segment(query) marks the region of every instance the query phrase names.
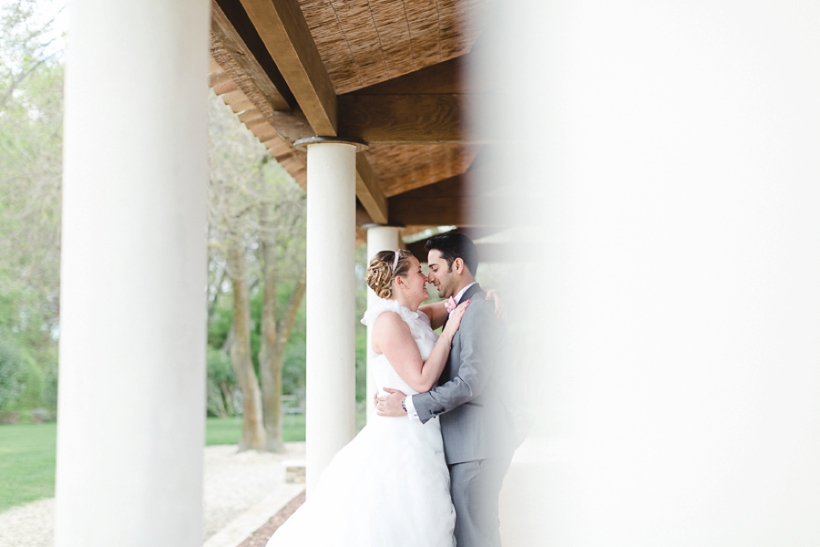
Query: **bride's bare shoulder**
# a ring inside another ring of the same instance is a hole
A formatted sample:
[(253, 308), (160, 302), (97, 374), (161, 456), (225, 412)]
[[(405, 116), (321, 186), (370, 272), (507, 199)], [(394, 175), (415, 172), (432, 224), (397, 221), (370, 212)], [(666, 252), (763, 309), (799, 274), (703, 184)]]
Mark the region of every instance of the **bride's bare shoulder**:
[(374, 322), (374, 327), (381, 325), (386, 326), (400, 325), (405, 325), (404, 321), (399, 313), (395, 311), (391, 311), (387, 310), (382, 312), (376, 318)]

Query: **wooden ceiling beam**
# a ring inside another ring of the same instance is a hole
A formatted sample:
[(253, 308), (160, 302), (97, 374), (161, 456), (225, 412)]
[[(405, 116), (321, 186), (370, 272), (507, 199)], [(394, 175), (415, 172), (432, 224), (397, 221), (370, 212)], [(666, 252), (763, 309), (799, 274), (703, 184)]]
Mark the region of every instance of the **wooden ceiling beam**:
[(316, 134), (322, 136), (337, 136), (337, 102), (334, 88), (316, 46), (297, 0), (240, 0), (244, 10), (252, 23)]
[[(327, 121), (321, 111), (311, 117), (304, 111), (306, 102), (308, 105), (315, 96), (306, 88), (314, 84), (308, 79), (306, 70), (300, 73), (298, 68), (281, 66), (279, 59), (271, 53), (286, 78), (288, 74), (297, 73), (298, 82), (287, 82), (295, 94), (296, 101), (301, 105), (303, 110), (284, 111), (277, 109), (270, 113), (270, 119), (279, 134), (292, 143), (302, 138), (323, 134), (317, 128), (317, 114), (319, 120), (319, 129)], [(365, 209), (376, 223), (387, 223), (387, 201), (381, 188), (366, 157), (360, 153), (356, 159), (356, 194)], [(292, 65), (300, 59), (318, 58), (318, 53), (312, 40), (303, 37), (296, 43), (292, 44), (294, 50), (298, 47), (310, 50), (294, 57), (285, 56), (284, 61)], [(298, 14), (303, 24), (302, 26), (288, 10), (284, 8), (281, 25), (287, 20), (293, 29), (292, 36), (298, 36), (301, 26), (307, 28), (300, 10)], [(268, 44), (273, 40), (262, 29), (258, 29), (263, 41)], [(330, 128), (324, 135), (336, 136), (336, 128)], [(261, 9), (257, 2), (242, 1), (246, 4), (250, 4), (257, 9)], [(255, 12), (248, 8), (248, 13), (253, 21)], [(287, 2), (280, 4), (287, 9)], [(269, 133), (264, 133), (264, 137), (269, 137)], [(333, 106), (336, 99), (334, 93)]]
[[(497, 139), (479, 135), (465, 124), (465, 113), (473, 96), (453, 94), (360, 95), (355, 93), (338, 96), (338, 135), (347, 138), (362, 140), (370, 144), (429, 144), (444, 143), (477, 144), (496, 142)], [(310, 120), (299, 110), (273, 112), (273, 122), (285, 140), (294, 142), (317, 134)]]
[(402, 196), (410, 198), (446, 198), (479, 197), (487, 195), (502, 189), (503, 185), (494, 179), (493, 172), (485, 166), (478, 168), (472, 168), (465, 173), (451, 177), (395, 195), (394, 197)]
[(451, 225), (462, 226), (471, 225), (471, 221), (468, 217), (469, 205), (464, 199), (454, 198), (409, 198), (402, 195), (388, 198), (389, 217), (392, 223), (401, 225), (420, 224)]
[[(223, 95), (239, 88), (232, 79), (227, 79), (219, 83), (213, 84), (210, 86), (217, 95)], [(225, 74), (224, 72), (220, 74)]]
[(393, 95), (365, 95), (347, 94), (339, 96), (339, 132), (347, 137), (361, 139), (369, 143), (424, 144), (453, 142), (458, 143), (473, 143), (484, 142), (465, 129), (463, 112), (468, 106), (469, 95), (437, 94)]
[(465, 86), (464, 69), (465, 61), (468, 56), (464, 56), (435, 64), (398, 77), (351, 92), (345, 95), (379, 95), (456, 94), (466, 93)]
[(246, 124), (252, 123), (258, 121), (267, 121), (264, 115), (256, 109), (252, 109), (244, 112), (238, 115), (238, 120)]
[(453, 225), (463, 228), (470, 227), (493, 226), (503, 224), (500, 220), (507, 207), (513, 206), (513, 200), (504, 196), (486, 194), (493, 189), (488, 188), (482, 178), (468, 172), (448, 179), (387, 198), (390, 223), (405, 225)]
[(255, 104), (249, 100), (245, 100), (237, 102), (228, 104), (234, 113), (238, 113), (253, 109), (255, 108)]
[[(237, 6), (228, 1), (212, 0), (212, 43), (214, 39), (225, 51), (216, 51), (212, 44), (212, 52), (219, 63), (231, 77), (237, 85), (241, 89), (250, 97), (257, 91), (262, 96), (269, 107), (261, 104), (258, 108), (264, 113), (271, 110), (290, 109), (289, 100), (294, 101), (272, 61), (267, 63), (268, 67), (263, 67), (260, 61), (242, 35), (237, 30), (229, 15), (233, 15), (234, 20), (241, 19), (237, 12)], [(244, 82), (240, 76), (245, 76), (251, 82)], [(249, 89), (249, 85), (255, 86), (253, 90)], [(226, 53), (230, 57), (224, 59)]]
[[(292, 109), (286, 104), (278, 104), (266, 111), (258, 105), (278, 134), (291, 143), (299, 139), (316, 135), (337, 137), (337, 100), (334, 89), (309, 30), (297, 0), (214, 0), (214, 27), (219, 26), (226, 41), (236, 46), (228, 50), (232, 57), (253, 60), (261, 54), (250, 50), (250, 45), (258, 38), (285, 81), (287, 88), (301, 109)], [(375, 223), (388, 223), (387, 200), (366, 157), (359, 152), (356, 159), (356, 193), (361, 203)], [(246, 63), (241, 67), (254, 82), (261, 80), (270, 81), (258, 63)], [(267, 131), (258, 131), (260, 137), (270, 142), (272, 134)], [(223, 12), (219, 5), (224, 6), (229, 13)], [(233, 23), (240, 24), (239, 33)], [(275, 157), (283, 159), (286, 154), (280, 154)], [(247, 18), (247, 25), (242, 24), (243, 18)]]
[[(477, 143), (490, 142), (494, 139), (481, 138), (466, 126), (463, 113), (469, 108), (474, 95), (438, 92), (458, 89), (458, 79), (452, 73), (453, 69), (449, 68), (427, 82), (422, 76), (426, 69), (408, 75), (407, 90), (402, 91), (404, 76), (354, 92), (338, 96), (338, 136), (362, 140), (370, 144), (392, 144)], [(289, 112), (274, 112), (274, 121), (278, 131), (288, 140), (293, 142), (316, 134), (305, 115), (297, 109)]]
[(230, 75), (223, 71), (216, 61), (211, 58), (211, 63), (215, 64), (218, 68), (209, 72), (209, 80), (208, 78), (209, 87), (213, 87), (217, 86), (226, 82), (232, 82)]
[(378, 183), (371, 167), (364, 153), (360, 152), (356, 154), (356, 193), (357, 197), (373, 222), (381, 224), (388, 224), (388, 208), (387, 199)]
[(424, 68), (413, 72), (339, 96), (339, 133), (374, 144), (390, 144), (473, 143), (492, 142), (492, 138), (483, 138), (466, 125), (466, 114), (477, 94), (492, 90), (468, 88), (467, 70), (477, 60), (472, 53)]

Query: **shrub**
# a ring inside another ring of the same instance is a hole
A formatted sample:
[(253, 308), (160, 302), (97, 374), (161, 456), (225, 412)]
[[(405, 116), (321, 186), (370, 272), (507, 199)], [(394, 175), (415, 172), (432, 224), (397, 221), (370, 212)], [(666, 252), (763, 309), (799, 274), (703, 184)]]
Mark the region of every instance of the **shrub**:
[(0, 332), (0, 410), (12, 408), (18, 405), (24, 386), (25, 372), (24, 361), (20, 350), (8, 335)]
[(43, 379), (43, 373), (38, 366), (34, 359), (25, 352), (23, 355), (23, 376), (22, 387), (19, 398), (20, 404), (20, 408), (27, 409), (37, 408), (42, 406), (42, 396), (44, 384)]
[(42, 399), (43, 406), (51, 412), (51, 419), (56, 418), (57, 402), (57, 396), (58, 390), (57, 386), (58, 380), (58, 367), (56, 361), (53, 361), (48, 364), (45, 371), (43, 380)]
[(236, 388), (236, 379), (230, 357), (218, 349), (208, 347), (207, 354), (207, 415), (223, 417), (234, 415), (233, 394)]
[(31, 423), (35, 424), (42, 423), (51, 419), (49, 412), (45, 409), (41, 408), (34, 408), (30, 413), (30, 419)]

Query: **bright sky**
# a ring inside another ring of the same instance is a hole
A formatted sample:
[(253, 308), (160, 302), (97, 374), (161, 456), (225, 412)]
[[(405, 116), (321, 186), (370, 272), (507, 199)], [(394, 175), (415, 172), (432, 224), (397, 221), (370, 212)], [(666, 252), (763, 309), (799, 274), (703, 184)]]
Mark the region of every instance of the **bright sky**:
[(55, 39), (48, 53), (57, 50), (65, 50), (65, 37), (67, 33), (68, 25), (68, 4), (67, 0), (39, 0), (37, 3), (39, 7), (39, 13), (40, 21), (44, 24), (53, 19), (51, 37)]

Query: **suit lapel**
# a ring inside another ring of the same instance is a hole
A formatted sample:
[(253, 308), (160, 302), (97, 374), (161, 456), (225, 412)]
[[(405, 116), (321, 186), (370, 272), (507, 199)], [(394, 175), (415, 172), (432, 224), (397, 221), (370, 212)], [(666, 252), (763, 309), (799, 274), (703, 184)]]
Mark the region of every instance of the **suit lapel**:
[[(438, 385), (442, 385), (451, 379), (452, 363), (452, 349), (441, 375), (439, 378)], [(481, 291), (481, 288), (478, 283), (475, 283), (466, 290), (459, 302), (459, 304), (471, 298), (475, 294)], [(445, 319), (444, 326), (446, 326), (449, 316)]]
[(466, 300), (471, 298), (474, 294), (481, 291), (481, 286), (477, 283), (475, 283), (466, 290), (459, 303), (465, 302)]

